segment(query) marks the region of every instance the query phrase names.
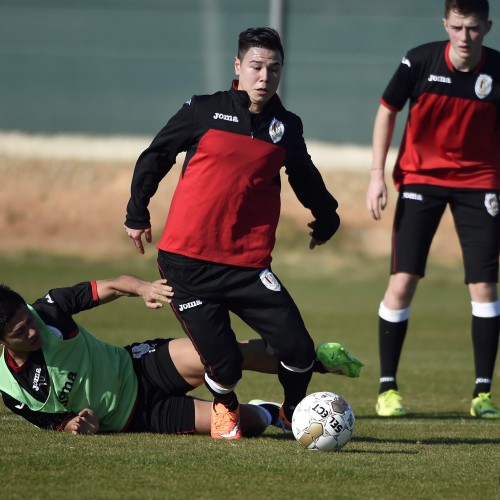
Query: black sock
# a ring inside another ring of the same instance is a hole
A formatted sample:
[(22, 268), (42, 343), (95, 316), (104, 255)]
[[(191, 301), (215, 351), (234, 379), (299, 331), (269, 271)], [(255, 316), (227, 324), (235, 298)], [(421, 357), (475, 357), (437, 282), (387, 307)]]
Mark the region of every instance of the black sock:
[(214, 404), (223, 404), (230, 411), (235, 411), (239, 404), (236, 394), (234, 391), (224, 394), (216, 393), (206, 382), (205, 385), (212, 394), (214, 398)]
[(482, 318), (483, 317), (472, 316), (472, 338), (476, 380), (473, 394), (473, 398), (477, 397), (479, 393), (489, 393), (491, 390), (491, 382), (493, 375), (499, 343), (499, 337), (500, 317)]
[(323, 374), (329, 373), (325, 368), (322, 362), (316, 357), (314, 361), (313, 367), (312, 370), (314, 373), (318, 373)]
[(296, 406), (306, 395), (307, 389), (313, 373), (312, 368), (305, 373), (294, 372), (283, 367), (281, 363), (278, 364), (278, 378), (284, 390), (284, 395), (283, 410), (286, 418), (291, 422), (293, 412)]
[(396, 378), (396, 374), (408, 325), (408, 320), (394, 323), (385, 320), (379, 317), (379, 347), (381, 382), (380, 380), (379, 394), (391, 389), (398, 390)]

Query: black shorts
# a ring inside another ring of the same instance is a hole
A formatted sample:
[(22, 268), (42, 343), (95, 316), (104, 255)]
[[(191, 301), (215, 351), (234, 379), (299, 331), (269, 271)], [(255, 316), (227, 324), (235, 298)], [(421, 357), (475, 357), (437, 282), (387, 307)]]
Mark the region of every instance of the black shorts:
[(158, 259), (160, 271), (174, 289), (172, 308), (184, 330), (195, 346), (210, 378), (223, 385), (234, 385), (242, 376), (242, 356), (234, 333), (231, 327), (230, 312), (234, 313), (259, 334), (266, 343), (269, 352), (285, 364), (300, 368), (306, 368), (315, 360), (314, 344), (305, 326), (299, 311), (289, 293), (269, 269), (259, 269), (231, 266), (192, 259), (159, 251)]
[(393, 228), (391, 264), (391, 274), (402, 272), (413, 274), (423, 277), (431, 244), (446, 206), (450, 207), (462, 251), (465, 273), (465, 283), (498, 283), (500, 238), (499, 193), (494, 190), (477, 190), (448, 188), (428, 185), (406, 185), (401, 188), (398, 199)]
[(136, 406), (126, 432), (147, 432), (167, 434), (191, 434), (195, 432), (195, 414), (193, 398), (185, 394), (194, 388), (184, 380), (175, 367), (170, 356), (168, 344), (173, 339), (156, 339), (137, 343), (125, 347), (132, 357), (133, 366), (138, 380), (138, 394)]

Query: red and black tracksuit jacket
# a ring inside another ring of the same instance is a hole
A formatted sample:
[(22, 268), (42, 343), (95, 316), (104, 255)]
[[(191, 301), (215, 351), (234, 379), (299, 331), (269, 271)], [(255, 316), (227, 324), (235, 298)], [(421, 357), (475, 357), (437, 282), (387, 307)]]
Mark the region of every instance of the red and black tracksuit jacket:
[(316, 239), (325, 241), (331, 238), (338, 228), (337, 202), (327, 189), (320, 174), (309, 156), (303, 137), (303, 127), (299, 117), (285, 109), (277, 95), (273, 96), (258, 115), (250, 115), (248, 93), (238, 90), (236, 80), (230, 90), (218, 92), (212, 95), (196, 96), (186, 103), (158, 134), (148, 149), (141, 154), (135, 167), (127, 211), (126, 226), (133, 229), (144, 229), (150, 227), (148, 205), (160, 182), (171, 168), (180, 152), (187, 152), (163, 233), (158, 244), (158, 249), (192, 258), (230, 265), (258, 268), (267, 267), (270, 263), (280, 211), (280, 170), (284, 165), (290, 183), (300, 202), (310, 210), (315, 220), (313, 235)]

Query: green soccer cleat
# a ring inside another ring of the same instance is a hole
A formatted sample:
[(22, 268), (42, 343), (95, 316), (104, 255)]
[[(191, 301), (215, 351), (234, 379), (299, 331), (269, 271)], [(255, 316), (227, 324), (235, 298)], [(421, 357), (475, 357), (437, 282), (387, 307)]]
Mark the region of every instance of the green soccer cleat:
[(491, 399), (490, 393), (479, 393), (477, 397), (472, 400), (470, 411), (471, 415), (478, 418), (489, 419), (500, 419), (500, 409), (494, 405)]
[(351, 378), (355, 378), (360, 376), (360, 370), (364, 365), (347, 351), (340, 343), (327, 342), (319, 345), (316, 350), (316, 355), (319, 360), (327, 372), (337, 374), (344, 375)]
[(406, 411), (402, 404), (402, 398), (398, 391), (392, 389), (382, 393), (378, 395), (378, 398), (376, 406), (376, 411), (379, 416), (386, 417), (400, 417), (406, 415)]

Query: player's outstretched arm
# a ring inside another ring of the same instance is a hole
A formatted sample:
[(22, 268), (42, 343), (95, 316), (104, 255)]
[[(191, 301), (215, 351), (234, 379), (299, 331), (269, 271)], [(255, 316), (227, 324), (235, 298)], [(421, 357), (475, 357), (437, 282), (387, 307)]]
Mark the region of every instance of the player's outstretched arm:
[(118, 277), (109, 279), (96, 281), (98, 295), (100, 304), (110, 302), (124, 296), (133, 297), (142, 297), (145, 303), (148, 308), (157, 309), (163, 307), (163, 303), (170, 303), (174, 294), (172, 287), (168, 285), (166, 279), (161, 279), (151, 282), (142, 279), (131, 275), (123, 275)]

